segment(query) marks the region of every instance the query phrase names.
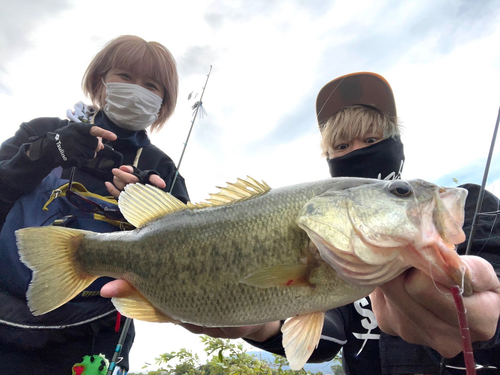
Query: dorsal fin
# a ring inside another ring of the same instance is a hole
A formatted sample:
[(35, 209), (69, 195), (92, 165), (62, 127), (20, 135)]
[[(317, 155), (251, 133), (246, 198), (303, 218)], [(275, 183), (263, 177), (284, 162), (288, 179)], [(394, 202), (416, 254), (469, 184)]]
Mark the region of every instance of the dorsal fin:
[(259, 182), (248, 175), (246, 181), (238, 178), (236, 183), (227, 183), (227, 187), (216, 187), (221, 190), (215, 194), (210, 194), (210, 199), (206, 200), (211, 203), (211, 206), (218, 206), (230, 204), (260, 196), (271, 190), (271, 188), (264, 182)]
[(248, 176), (246, 180), (238, 179), (236, 183), (229, 183), (226, 188), (217, 187), (221, 190), (215, 194), (210, 194), (211, 198), (204, 202), (194, 204), (189, 201), (186, 205), (170, 194), (163, 191), (153, 185), (133, 184), (127, 185), (119, 197), (119, 207), (126, 220), (137, 228), (151, 221), (167, 214), (187, 209), (200, 209), (230, 204), (263, 195), (272, 189), (264, 182), (259, 182)]
[(118, 201), (119, 207), (126, 220), (137, 228), (159, 217), (175, 212), (191, 208), (170, 194), (163, 191), (156, 187), (151, 185), (135, 184), (128, 184), (120, 195)]

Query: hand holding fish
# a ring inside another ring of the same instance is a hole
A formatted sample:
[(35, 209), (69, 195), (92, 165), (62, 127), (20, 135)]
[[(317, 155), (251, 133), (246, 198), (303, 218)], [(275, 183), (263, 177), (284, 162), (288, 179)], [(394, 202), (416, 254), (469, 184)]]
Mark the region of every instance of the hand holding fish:
[[(118, 199), (118, 197), (125, 187), (127, 185), (131, 183), (135, 183), (139, 182), (139, 178), (133, 175), (133, 167), (129, 165), (123, 165), (118, 168), (114, 168), (112, 172), (114, 176), (113, 183), (109, 182), (105, 183), (109, 193)], [(159, 176), (154, 174), (149, 177), (149, 183), (160, 188), (165, 188), (166, 184), (164, 180)]]
[[(213, 327), (206, 327), (190, 324), (179, 324), (192, 333), (197, 334), (203, 334), (218, 338), (228, 338), (232, 339), (241, 338), (245, 338), (256, 341), (262, 342), (279, 333), (281, 326), (281, 322), (279, 321), (272, 322), (259, 325), (255, 325), (238, 327), (223, 327), (219, 328)], [(126, 298), (132, 296), (136, 290), (131, 284), (124, 280), (120, 279), (108, 283), (103, 286), (101, 290), (101, 296), (105, 298)]]
[[(458, 325), (456, 308), (447, 286), (438, 284), (420, 270), (413, 268), (394, 279), (377, 288), (370, 296), (379, 327), (387, 334), (399, 336), (408, 342), (428, 346), (438, 351), (441, 355), (450, 358), (462, 352), (461, 335)], [(472, 295), (464, 296), (464, 300), (472, 341), (485, 341), (491, 339), (495, 332), (500, 314), (500, 284), (493, 268), (488, 262), (481, 258), (474, 256), (461, 256), (462, 261), (467, 265), (471, 274)]]

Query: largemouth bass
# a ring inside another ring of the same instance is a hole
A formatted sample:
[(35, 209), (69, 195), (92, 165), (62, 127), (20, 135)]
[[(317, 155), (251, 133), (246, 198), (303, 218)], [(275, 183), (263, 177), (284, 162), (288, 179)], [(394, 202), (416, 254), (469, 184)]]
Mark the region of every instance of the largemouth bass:
[(119, 206), (126, 219), (138, 229), (105, 234), (58, 227), (25, 228), (16, 232), (21, 259), (34, 273), (27, 294), (28, 304), (34, 315), (44, 314), (69, 301), (100, 276), (126, 279), (138, 290), (131, 298), (114, 298), (113, 303), (123, 315), (136, 319), (155, 322), (188, 323), (211, 327), (252, 325), (289, 318), (282, 328), (286, 355), (293, 369), (301, 369), (320, 340), (325, 311), (352, 302), (369, 294), (376, 286), (392, 279), (409, 267), (417, 267), (444, 283), (462, 282), (462, 264), (453, 246), (465, 239), (462, 229), (466, 189), (442, 188), (424, 181), (386, 181), (351, 178), (331, 179), (275, 189), (249, 178), (223, 188), (206, 203), (186, 205), (158, 189), (147, 185), (129, 185), (119, 197)]

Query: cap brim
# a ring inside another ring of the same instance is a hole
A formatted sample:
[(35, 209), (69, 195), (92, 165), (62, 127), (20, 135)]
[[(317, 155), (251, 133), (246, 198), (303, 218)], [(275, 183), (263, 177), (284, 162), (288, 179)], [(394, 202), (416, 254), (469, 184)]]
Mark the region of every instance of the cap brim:
[(317, 97), (316, 104), (316, 110), (318, 121), (320, 125), (344, 108), (353, 105), (363, 105), (373, 107), (392, 118), (397, 118), (396, 107), (393, 92), (388, 82), (381, 76), (375, 73), (367, 72), (360, 72), (346, 75), (336, 78), (324, 86), (320, 91)]

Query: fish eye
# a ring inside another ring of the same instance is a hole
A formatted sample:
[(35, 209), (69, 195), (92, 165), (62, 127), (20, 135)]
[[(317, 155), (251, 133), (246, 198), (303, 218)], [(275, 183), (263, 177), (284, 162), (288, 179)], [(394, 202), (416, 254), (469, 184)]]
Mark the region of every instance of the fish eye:
[(401, 197), (409, 197), (413, 195), (413, 190), (410, 184), (409, 183), (404, 181), (398, 180), (399, 181), (395, 181), (389, 185), (389, 189), (390, 193), (396, 196)]

